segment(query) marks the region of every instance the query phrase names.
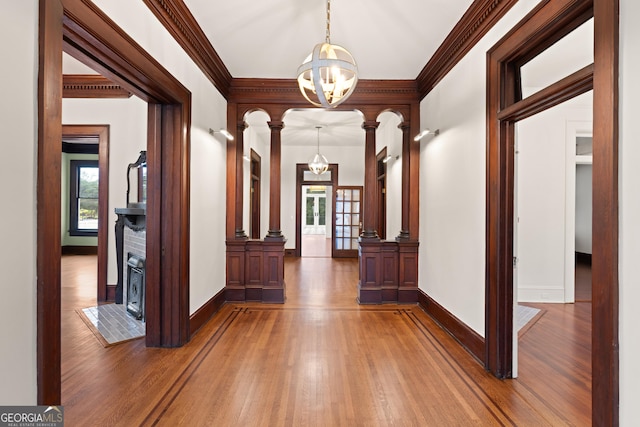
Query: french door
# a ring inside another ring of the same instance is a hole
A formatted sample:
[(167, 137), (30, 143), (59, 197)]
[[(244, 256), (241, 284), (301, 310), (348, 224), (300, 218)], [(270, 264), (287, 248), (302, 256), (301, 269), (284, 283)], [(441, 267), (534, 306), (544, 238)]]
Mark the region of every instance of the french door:
[(338, 186), (335, 195), (335, 221), (333, 255), (335, 257), (358, 257), (358, 240), (361, 232), (362, 204), (362, 200), (363, 186)]

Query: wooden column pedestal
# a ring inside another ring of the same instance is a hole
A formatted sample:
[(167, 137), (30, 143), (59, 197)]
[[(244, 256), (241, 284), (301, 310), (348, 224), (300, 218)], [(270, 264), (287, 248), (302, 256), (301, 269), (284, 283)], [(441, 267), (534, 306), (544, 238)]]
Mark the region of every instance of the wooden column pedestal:
[(358, 303), (363, 304), (402, 303), (418, 303), (418, 241), (382, 241), (375, 239), (361, 239), (359, 247), (359, 271), (360, 279), (358, 285)]
[(227, 280), (225, 294), (226, 300), (232, 302), (259, 301), (267, 303), (284, 303), (285, 297), (284, 266), (284, 247), (286, 240), (239, 240), (227, 240)]

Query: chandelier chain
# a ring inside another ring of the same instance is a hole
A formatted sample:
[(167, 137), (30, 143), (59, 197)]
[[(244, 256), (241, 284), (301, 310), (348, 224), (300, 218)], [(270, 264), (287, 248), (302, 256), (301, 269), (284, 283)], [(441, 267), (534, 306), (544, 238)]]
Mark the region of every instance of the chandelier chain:
[(326, 42), (327, 44), (331, 44), (330, 39), (330, 6), (331, 0), (327, 0), (327, 10), (326, 17), (327, 15), (326, 22)]

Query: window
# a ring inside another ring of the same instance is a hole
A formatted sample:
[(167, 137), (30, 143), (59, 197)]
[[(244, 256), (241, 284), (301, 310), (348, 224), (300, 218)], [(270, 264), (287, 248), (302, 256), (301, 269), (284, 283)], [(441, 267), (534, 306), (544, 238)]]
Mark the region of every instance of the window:
[(70, 160), (70, 212), (69, 210), (70, 219), (69, 234), (73, 236), (97, 236), (98, 224), (99, 200), (98, 202), (99, 174), (98, 161), (92, 160)]

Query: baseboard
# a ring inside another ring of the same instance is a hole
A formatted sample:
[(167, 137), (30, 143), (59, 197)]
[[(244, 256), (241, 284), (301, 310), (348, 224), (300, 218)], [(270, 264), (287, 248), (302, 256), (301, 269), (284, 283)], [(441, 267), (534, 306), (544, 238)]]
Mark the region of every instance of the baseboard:
[(555, 284), (545, 287), (530, 287), (525, 284), (519, 284), (518, 289), (518, 302), (539, 303), (564, 303), (565, 299), (565, 291), (562, 284)]
[(61, 246), (61, 255), (97, 255), (98, 251), (98, 246)]
[(190, 317), (189, 327), (191, 336), (203, 326), (207, 323), (226, 301), (225, 298), (225, 290), (224, 288), (202, 306), (194, 313)]
[(115, 284), (107, 284), (107, 288), (106, 299), (107, 302), (115, 302), (116, 293), (116, 289), (117, 285)]
[(592, 254), (577, 252), (575, 252), (575, 258), (576, 262), (582, 263), (590, 265), (592, 264)]
[(421, 290), (419, 290), (418, 297), (418, 303), (423, 310), (428, 314), (446, 331), (455, 339), (474, 357), (484, 364), (485, 342), (484, 338), (465, 324)]

